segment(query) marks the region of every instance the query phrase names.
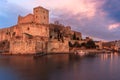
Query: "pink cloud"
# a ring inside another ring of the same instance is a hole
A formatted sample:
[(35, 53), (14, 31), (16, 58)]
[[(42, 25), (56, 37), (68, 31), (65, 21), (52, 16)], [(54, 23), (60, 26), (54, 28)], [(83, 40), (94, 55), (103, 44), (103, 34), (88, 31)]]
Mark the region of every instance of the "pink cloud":
[(120, 23), (113, 23), (115, 24), (110, 24), (108, 28), (109, 30), (113, 30), (119, 27), (120, 27)]
[(62, 10), (60, 9), (66, 10), (70, 12), (72, 12), (73, 15), (80, 13), (84, 15), (85, 16), (89, 17), (89, 18), (94, 16), (96, 12), (98, 6), (99, 7), (103, 2), (102, 1), (92, 0), (63, 0), (65, 1), (59, 0), (48, 0), (50, 1), (46, 0), (21, 0), (20, 2), (16, 0), (17, 1), (13, 0), (8, 0), (8, 2), (16, 4), (22, 7), (24, 7), (30, 10), (34, 7), (38, 6), (42, 6), (47, 8), (51, 10), (55, 9), (59, 9)]

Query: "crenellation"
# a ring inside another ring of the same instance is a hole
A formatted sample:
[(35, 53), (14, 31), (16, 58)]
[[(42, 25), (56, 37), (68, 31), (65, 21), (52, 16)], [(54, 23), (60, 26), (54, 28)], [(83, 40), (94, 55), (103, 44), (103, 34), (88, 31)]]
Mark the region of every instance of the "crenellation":
[(29, 23), (33, 23), (34, 21), (34, 15), (32, 14), (28, 14), (28, 15), (24, 17), (20, 16), (18, 18), (18, 24), (22, 24)]

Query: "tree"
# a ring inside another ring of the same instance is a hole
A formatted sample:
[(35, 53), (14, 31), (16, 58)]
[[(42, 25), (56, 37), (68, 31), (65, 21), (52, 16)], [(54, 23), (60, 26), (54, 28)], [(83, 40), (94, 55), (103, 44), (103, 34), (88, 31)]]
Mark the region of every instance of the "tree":
[(69, 47), (73, 47), (73, 45), (69, 40)]
[(78, 36), (76, 39), (79, 40), (80, 40)]
[(73, 40), (74, 40), (78, 39), (76, 37), (75, 31), (73, 35)]
[(75, 42), (74, 45), (74, 47), (81, 47), (81, 45), (77, 42)]
[(93, 40), (89, 40), (86, 44), (86, 48), (93, 48), (91, 49), (96, 48), (95, 42)]
[(81, 46), (82, 47), (86, 47), (86, 43), (82, 43)]

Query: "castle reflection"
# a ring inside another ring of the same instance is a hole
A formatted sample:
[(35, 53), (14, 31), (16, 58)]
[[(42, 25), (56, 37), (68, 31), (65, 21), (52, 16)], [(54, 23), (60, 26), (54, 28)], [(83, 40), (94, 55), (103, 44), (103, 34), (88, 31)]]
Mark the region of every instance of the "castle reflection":
[(119, 80), (119, 75), (118, 75), (120, 72), (119, 66), (120, 68), (120, 57), (118, 53), (112, 53), (108, 54), (99, 54), (99, 55), (95, 57), (91, 57), (83, 58), (79, 60), (70, 60), (68, 55), (51, 55), (42, 57), (34, 60), (32, 56), (0, 56), (0, 80)]

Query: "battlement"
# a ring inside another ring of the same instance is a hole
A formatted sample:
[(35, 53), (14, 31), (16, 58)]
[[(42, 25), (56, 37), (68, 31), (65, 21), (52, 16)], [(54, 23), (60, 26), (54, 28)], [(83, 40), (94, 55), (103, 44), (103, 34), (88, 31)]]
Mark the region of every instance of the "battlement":
[(32, 23), (43, 24), (49, 24), (49, 11), (46, 9), (40, 6), (36, 7), (33, 9), (33, 14), (29, 14), (25, 16), (24, 17), (19, 15), (18, 18), (18, 24)]
[(45, 8), (40, 6), (37, 7), (33, 8), (33, 10), (37, 10), (35, 9), (41, 10), (50, 11)]

